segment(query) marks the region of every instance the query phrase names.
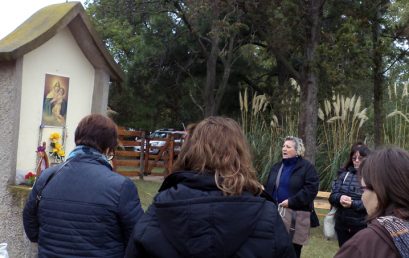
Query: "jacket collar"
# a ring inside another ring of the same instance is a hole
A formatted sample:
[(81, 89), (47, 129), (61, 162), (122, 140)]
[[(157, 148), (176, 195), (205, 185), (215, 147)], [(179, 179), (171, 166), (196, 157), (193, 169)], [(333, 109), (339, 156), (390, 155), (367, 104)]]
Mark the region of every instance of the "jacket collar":
[(216, 184), (214, 175), (210, 172), (199, 173), (195, 171), (179, 171), (173, 173), (166, 177), (159, 190), (159, 192), (163, 191), (170, 188), (174, 187), (178, 184), (182, 184), (188, 186), (188, 187), (202, 190), (207, 191), (219, 190)]
[(75, 158), (86, 158), (90, 159), (95, 160), (100, 163), (101, 163), (106, 166), (112, 170), (112, 167), (105, 156), (106, 155), (104, 155), (94, 148), (87, 146), (83, 145), (79, 145), (75, 147), (73, 151), (71, 151), (67, 159), (67, 161)]

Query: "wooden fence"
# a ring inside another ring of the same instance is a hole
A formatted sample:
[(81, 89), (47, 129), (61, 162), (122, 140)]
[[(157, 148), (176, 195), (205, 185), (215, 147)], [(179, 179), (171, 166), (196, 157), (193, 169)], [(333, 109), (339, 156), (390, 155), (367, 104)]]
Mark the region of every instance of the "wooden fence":
[(320, 209), (317, 211), (317, 215), (321, 217), (325, 216), (329, 211), (331, 208), (331, 206), (328, 200), (329, 198), (330, 192), (327, 192), (319, 191), (314, 201), (314, 205), (315, 209)]
[[(168, 138), (150, 138), (148, 132), (142, 131), (129, 130), (124, 128), (119, 128), (118, 137), (119, 137), (120, 145), (115, 152), (115, 156), (112, 162), (114, 169), (116, 172), (125, 176), (138, 176), (142, 177), (145, 175), (161, 175), (166, 176), (171, 169), (181, 147), (183, 140), (182, 135), (178, 134), (168, 134)], [(157, 141), (164, 142), (164, 145), (159, 147), (151, 146), (151, 141)]]
[[(131, 130), (128, 130), (124, 128), (119, 128), (119, 135), (120, 145), (115, 152), (115, 156), (112, 162), (114, 169), (116, 172), (125, 176), (140, 176), (149, 175), (166, 176), (170, 171), (174, 161), (177, 156), (183, 141), (182, 136), (169, 134), (168, 138), (150, 138), (148, 132)], [(320, 210), (317, 213), (319, 217), (325, 216), (330, 209), (330, 205), (328, 201), (330, 193), (320, 191), (314, 201), (315, 208)], [(159, 147), (151, 146), (150, 142), (155, 140), (166, 142), (163, 146)], [(163, 170), (160, 172), (157, 170)]]

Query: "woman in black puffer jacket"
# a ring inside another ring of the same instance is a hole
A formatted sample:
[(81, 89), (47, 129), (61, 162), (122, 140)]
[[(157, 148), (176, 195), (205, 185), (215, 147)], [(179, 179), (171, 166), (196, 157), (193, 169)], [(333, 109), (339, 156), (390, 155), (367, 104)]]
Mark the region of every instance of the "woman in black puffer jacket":
[(348, 161), (344, 167), (338, 172), (338, 177), (334, 182), (329, 200), (332, 206), (335, 206), (337, 209), (335, 217), (335, 230), (337, 234), (338, 242), (340, 247), (348, 240), (359, 231), (367, 227), (366, 218), (367, 214), (361, 199), (362, 194), (359, 171), (358, 169), (362, 161), (369, 153), (368, 147), (361, 143), (357, 143), (352, 146)]
[(173, 171), (164, 181), (153, 203), (135, 227), (133, 234), (126, 251), (126, 258), (176, 258), (191, 257), (200, 258), (219, 257), (252, 258), (295, 257), (289, 236), (279, 215), (275, 204), (261, 197), (263, 187), (257, 180), (256, 173), (252, 164), (250, 152), (246, 139), (238, 123), (231, 119), (220, 117), (209, 117), (196, 125), (189, 134), (174, 165)]

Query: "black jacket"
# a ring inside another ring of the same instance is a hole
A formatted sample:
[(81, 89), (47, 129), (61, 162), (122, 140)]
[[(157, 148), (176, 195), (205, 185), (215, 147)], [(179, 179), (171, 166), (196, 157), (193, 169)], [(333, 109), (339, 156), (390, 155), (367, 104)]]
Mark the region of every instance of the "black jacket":
[(174, 173), (167, 177), (149, 209), (136, 226), (131, 240), (126, 251), (126, 257), (164, 257), (168, 258), (185, 257), (205, 258), (216, 257), (241, 257), (245, 258), (260, 257), (295, 257), (286, 229), (278, 214), (276, 206), (263, 198), (245, 192), (240, 196), (226, 196), (216, 187), (214, 175), (205, 175), (186, 171)]
[[(311, 227), (315, 227), (319, 226), (319, 221), (317, 216), (314, 210), (314, 200), (317, 195), (319, 188), (319, 178), (315, 168), (310, 162), (300, 157), (297, 161), (295, 165), (292, 173), (290, 179), (290, 197), (288, 199), (289, 208), (294, 210), (298, 210), (311, 211)], [(268, 177), (265, 187), (266, 192), (274, 196), (272, 192), (276, 191), (276, 181), (279, 170), (282, 164), (282, 161), (273, 165)]]
[[(366, 210), (361, 199), (362, 195), (360, 180), (356, 173), (356, 171), (352, 166), (348, 170), (344, 170), (340, 171), (339, 176), (334, 182), (330, 196), (329, 201), (331, 205), (337, 207), (337, 211), (335, 216), (336, 220), (336, 228), (348, 227), (346, 228), (353, 227), (361, 228), (366, 226), (366, 217), (367, 215)], [(350, 208), (344, 208), (340, 203), (341, 195), (346, 195), (351, 197), (353, 201)]]

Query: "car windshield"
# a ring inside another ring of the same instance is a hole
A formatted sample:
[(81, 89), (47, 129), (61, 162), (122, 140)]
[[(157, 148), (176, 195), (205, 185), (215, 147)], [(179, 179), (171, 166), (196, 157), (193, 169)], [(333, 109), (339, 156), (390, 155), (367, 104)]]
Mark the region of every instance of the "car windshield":
[(151, 134), (150, 137), (153, 138), (165, 138), (167, 137), (167, 133), (163, 132), (155, 132)]

